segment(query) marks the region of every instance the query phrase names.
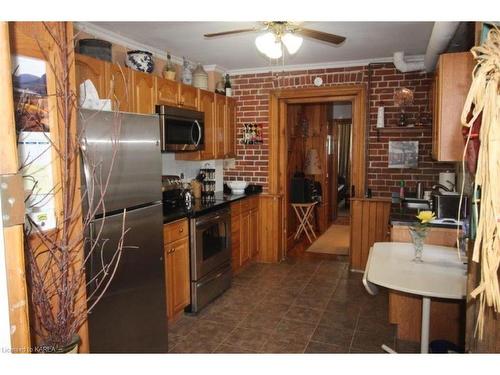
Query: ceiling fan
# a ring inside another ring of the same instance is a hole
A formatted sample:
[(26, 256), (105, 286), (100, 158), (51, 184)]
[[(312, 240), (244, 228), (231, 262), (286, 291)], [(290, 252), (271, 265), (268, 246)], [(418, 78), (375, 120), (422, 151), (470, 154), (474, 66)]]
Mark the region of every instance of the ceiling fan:
[(346, 38), (342, 36), (319, 31), (306, 28), (295, 22), (281, 21), (267, 21), (262, 23), (262, 26), (258, 27), (214, 33), (204, 34), (205, 37), (209, 38), (240, 33), (260, 31), (266, 33), (260, 35), (256, 38), (255, 43), (259, 51), (263, 53), (270, 58), (278, 58), (282, 56), (283, 44), (291, 55), (296, 53), (302, 44), (302, 36), (319, 40), (336, 45), (342, 43)]

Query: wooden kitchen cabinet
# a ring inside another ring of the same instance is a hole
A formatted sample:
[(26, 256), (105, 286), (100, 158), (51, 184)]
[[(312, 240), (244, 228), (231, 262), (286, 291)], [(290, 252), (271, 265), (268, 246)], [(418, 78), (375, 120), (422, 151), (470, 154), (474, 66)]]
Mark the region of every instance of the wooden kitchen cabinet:
[(133, 111), (132, 104), (133, 91), (132, 86), (132, 71), (128, 69), (115, 64), (96, 59), (85, 55), (76, 54), (75, 57), (77, 85), (79, 91), (79, 85), (89, 78), (96, 88), (100, 99), (111, 99), (113, 110), (129, 112)]
[(133, 101), (132, 109), (134, 113), (151, 114), (155, 113), (155, 107), (157, 100), (156, 85), (156, 81), (154, 76), (150, 74), (134, 71), (132, 73)]
[(241, 232), (240, 237), (241, 241), (240, 242), (240, 262), (239, 266), (241, 267), (245, 265), (250, 259), (250, 237), (255, 234), (250, 233), (250, 211), (244, 211), (241, 215), (241, 224), (240, 228)]
[(194, 110), (198, 110), (198, 96), (199, 90), (192, 86), (181, 84), (179, 82), (179, 91), (180, 107)]
[(106, 72), (107, 82), (109, 82), (109, 92), (111, 96), (113, 110), (128, 112), (133, 112), (132, 103), (132, 97), (133, 93), (132, 86), (132, 73), (130, 69), (124, 68), (117, 64), (110, 63), (106, 63)]
[(258, 237), (257, 232), (259, 227), (258, 226), (258, 208), (255, 208), (250, 211), (250, 217), (249, 230), (250, 236), (249, 247), (250, 255), (249, 253), (250, 258), (255, 258), (258, 254), (259, 247), (258, 244)]
[(75, 59), (76, 84), (78, 95), (80, 95), (80, 84), (88, 79), (91, 80), (96, 89), (100, 99), (107, 98), (109, 84), (108, 84), (105, 72), (107, 64), (103, 61), (84, 55), (76, 54)]
[(462, 52), (460, 53), (450, 53), (440, 55), (436, 68), (432, 89), (433, 136), (432, 151), (433, 160), (446, 162), (461, 161), (464, 147), (464, 143), (461, 131), (461, 114), (471, 82), (471, 74), (474, 66), (473, 57), (470, 52)]
[(163, 105), (178, 106), (179, 102), (179, 86), (178, 82), (172, 80), (166, 79), (159, 77), (155, 77), (157, 89), (157, 104)]
[(187, 219), (183, 219), (164, 225), (164, 247), (166, 287), (167, 297), (167, 314), (169, 320), (175, 320), (180, 313), (190, 304), (190, 257), (189, 248), (188, 225)]
[[(241, 231), (240, 220), (240, 214), (233, 214), (232, 212), (231, 217), (231, 255), (232, 269), (235, 273), (240, 267), (240, 254), (241, 244), (240, 235)], [(233, 212), (233, 205), (232, 203), (231, 208)]]
[(233, 273), (237, 271), (248, 263), (251, 259), (255, 259), (259, 252), (259, 245), (257, 232), (258, 228), (258, 196), (253, 196), (231, 203), (231, 230), (232, 236), (231, 240), (232, 250), (232, 265)]
[(175, 81), (159, 77), (155, 77), (157, 92), (157, 96), (158, 104), (166, 105), (189, 109), (198, 110), (198, 89), (192, 86), (185, 85)]

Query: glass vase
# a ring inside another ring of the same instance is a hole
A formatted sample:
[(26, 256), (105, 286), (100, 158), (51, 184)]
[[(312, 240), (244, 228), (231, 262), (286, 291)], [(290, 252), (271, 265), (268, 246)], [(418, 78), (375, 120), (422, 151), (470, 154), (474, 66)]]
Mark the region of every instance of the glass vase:
[(411, 236), (414, 247), (414, 256), (413, 261), (419, 263), (423, 262), (422, 258), (423, 246), (428, 233), (428, 227), (412, 227), (414, 226), (408, 228)]

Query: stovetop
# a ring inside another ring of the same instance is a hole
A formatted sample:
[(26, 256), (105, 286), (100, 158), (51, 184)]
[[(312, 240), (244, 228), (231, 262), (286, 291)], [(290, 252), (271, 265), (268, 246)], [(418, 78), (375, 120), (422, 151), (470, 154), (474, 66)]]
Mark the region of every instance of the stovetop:
[(190, 218), (195, 217), (211, 212), (229, 205), (231, 202), (243, 199), (253, 194), (232, 195), (224, 194), (221, 192), (215, 192), (215, 202), (205, 203), (198, 199), (193, 199), (190, 209), (180, 202), (179, 206), (173, 207), (167, 204), (163, 204), (163, 209), (164, 223), (180, 219), (186, 217)]

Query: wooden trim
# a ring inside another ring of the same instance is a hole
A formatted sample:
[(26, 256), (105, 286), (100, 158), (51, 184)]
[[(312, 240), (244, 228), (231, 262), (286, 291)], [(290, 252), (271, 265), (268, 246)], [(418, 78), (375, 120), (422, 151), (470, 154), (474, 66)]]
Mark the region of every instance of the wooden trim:
[[(31, 346), (29, 323), (28, 298), (24, 257), (24, 237), (22, 225), (17, 225), (4, 229), (5, 255), (5, 261), (8, 277), (7, 282), (11, 339), (11, 345), (14, 352), (28, 353)], [(0, 174), (16, 174), (18, 170), (18, 164), (17, 141), (14, 114), (13, 94), (11, 75), (11, 57), (9, 35), (9, 26), (7, 22), (0, 22), (0, 132), (2, 136), (0, 140)]]
[(286, 226), (287, 220), (286, 203), (283, 198), (287, 191), (287, 136), (286, 105), (302, 103), (322, 103), (343, 100), (353, 101), (353, 115), (351, 177), (351, 184), (356, 187), (355, 196), (362, 197), (365, 191), (366, 177), (366, 152), (365, 148), (366, 140), (366, 89), (364, 84), (316, 88), (284, 89), (273, 90), (270, 92), (269, 105), (269, 157), (268, 188), (269, 194), (279, 196), (281, 203), (280, 210), (283, 214), (280, 221), (280, 248), (286, 248), (287, 240)]

